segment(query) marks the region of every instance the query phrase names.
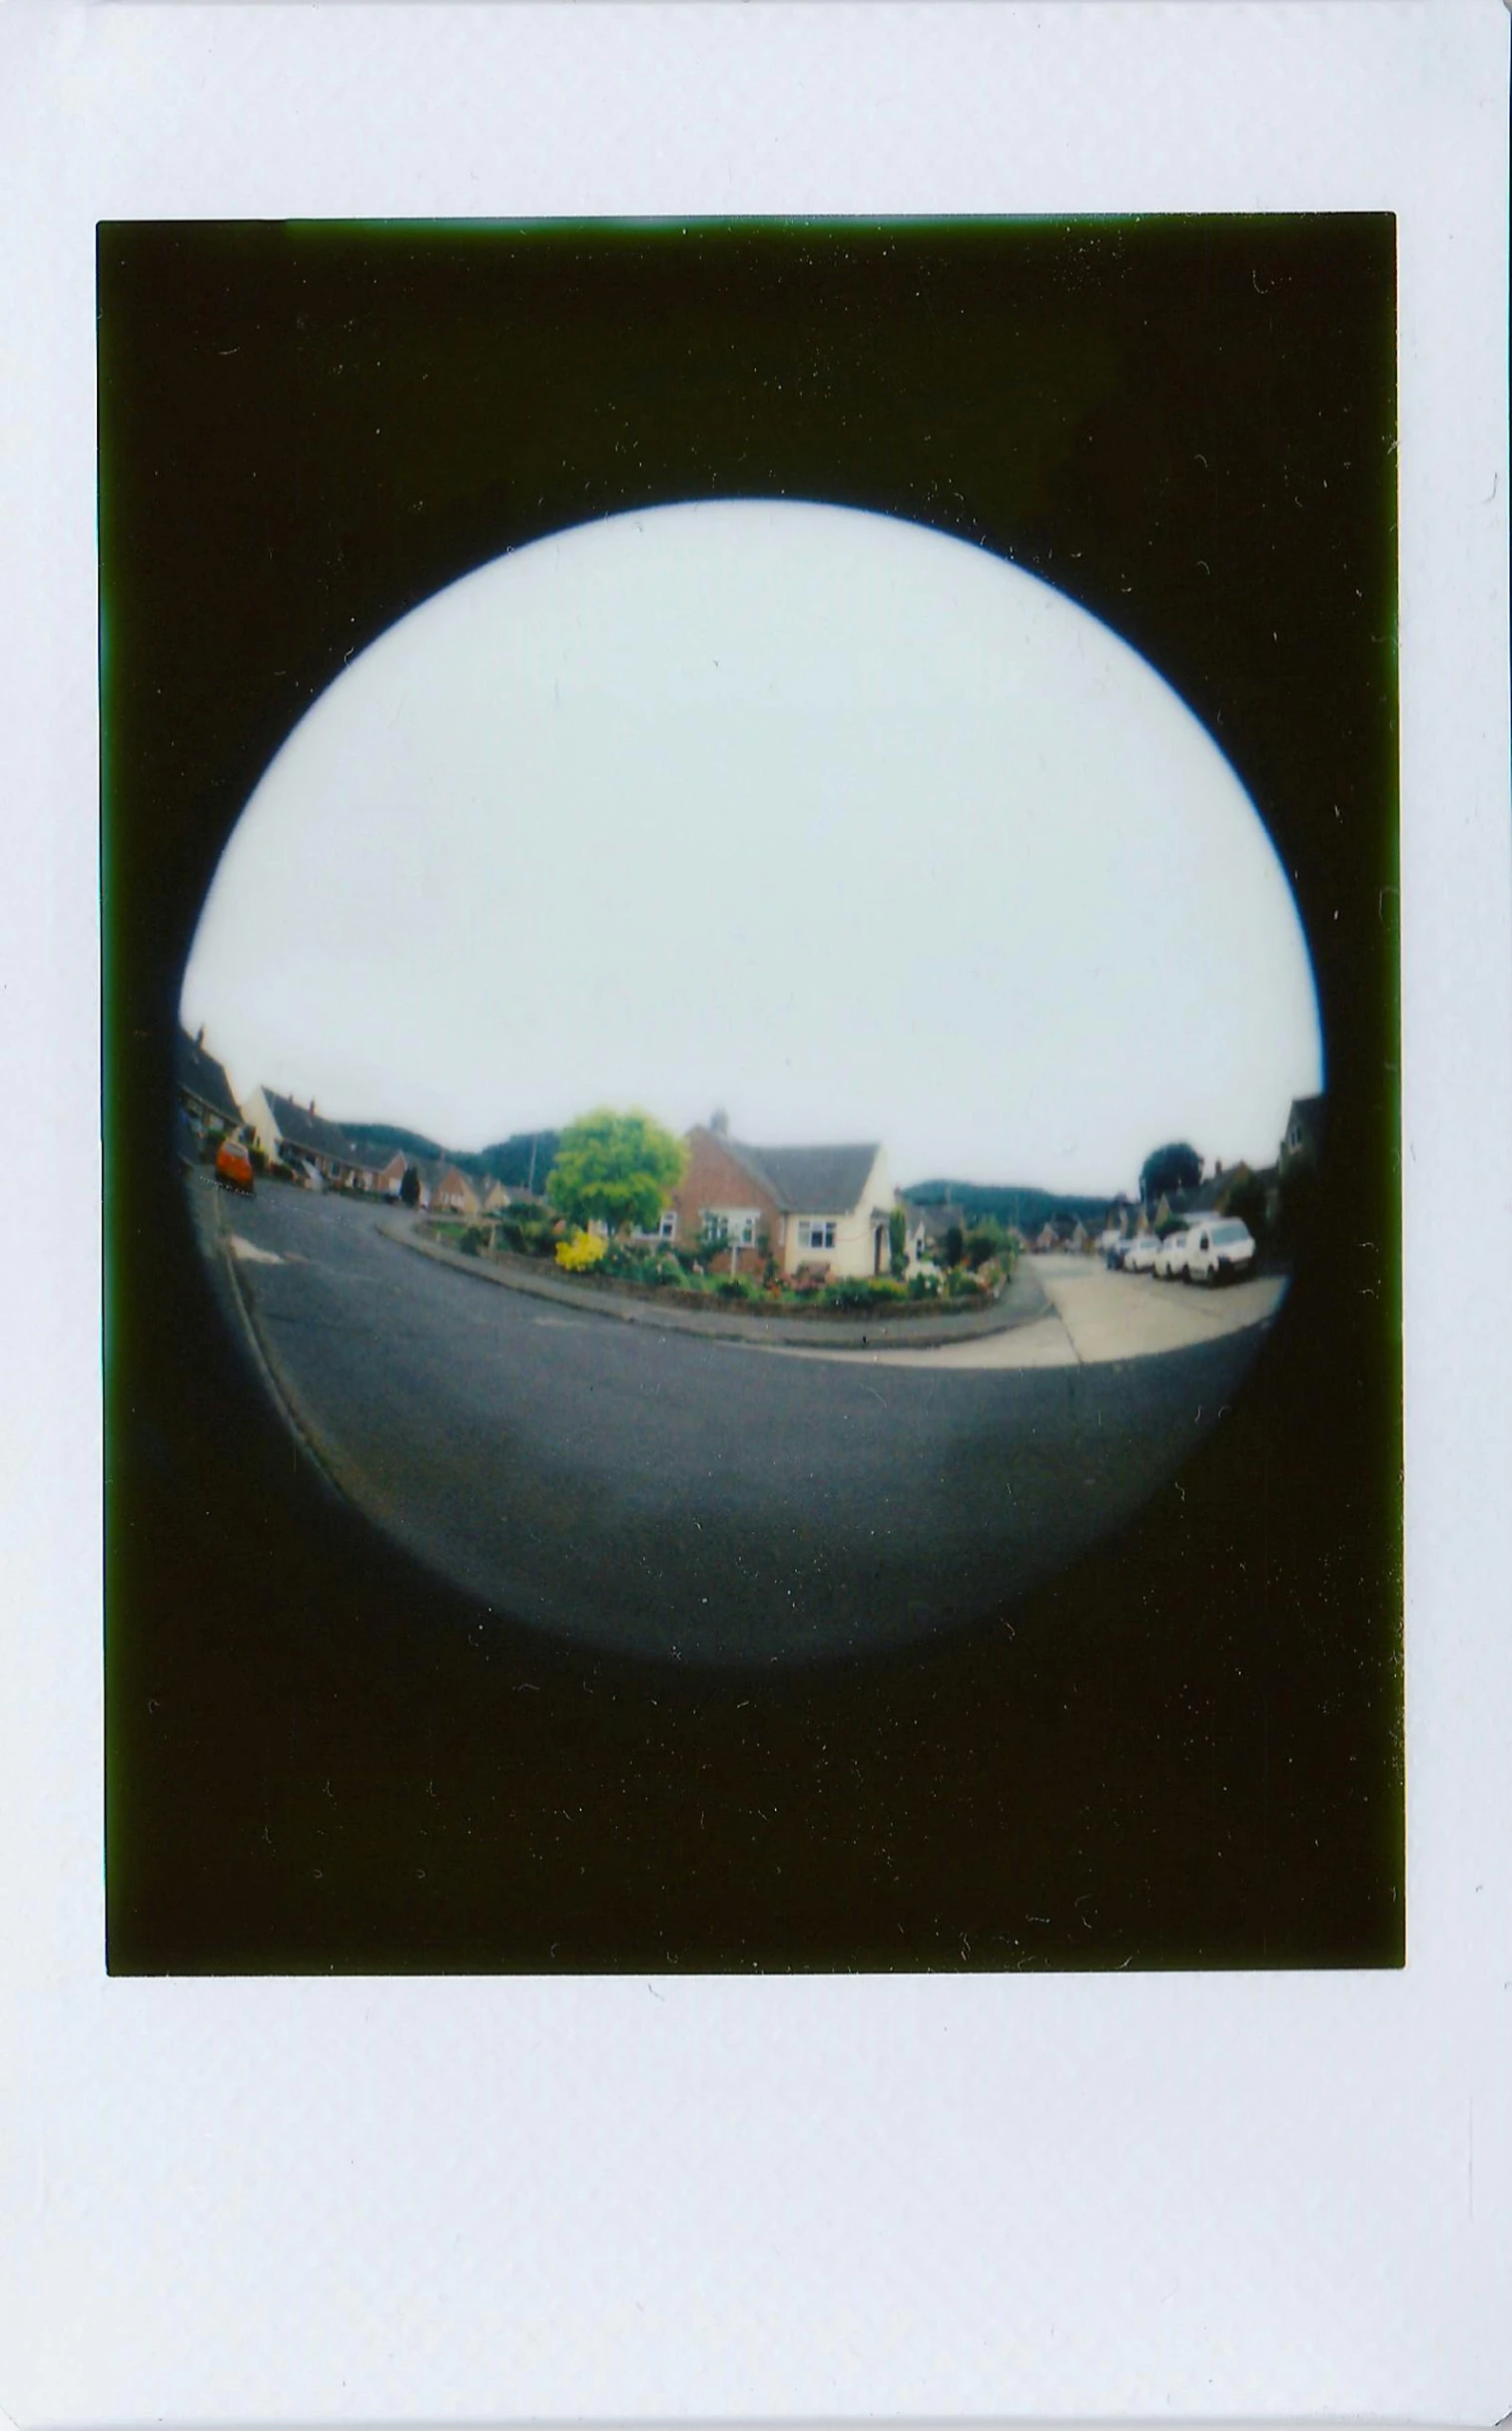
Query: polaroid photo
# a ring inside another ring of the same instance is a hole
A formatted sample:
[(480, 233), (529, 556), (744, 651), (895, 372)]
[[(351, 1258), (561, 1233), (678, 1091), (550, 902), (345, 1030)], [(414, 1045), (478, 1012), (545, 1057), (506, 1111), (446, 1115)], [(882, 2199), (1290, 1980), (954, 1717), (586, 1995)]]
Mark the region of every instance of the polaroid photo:
[[(14, 2419), (21, 2423), (1374, 2415), (1489, 2423), (1509, 2404), (1507, 2015), (1505, 1357), (1508, 1341), (1506, 507), (1504, 11), (1018, 9), (65, 10), (6, 30), (40, 131), (5, 272), (39, 375), (15, 416), (40, 472), (21, 499), (15, 718), (47, 816), (16, 835), (49, 916), (29, 922), (30, 1163), (11, 1260), (31, 1359), (16, 1399), (36, 1614), (13, 1631), (16, 2052)], [(104, 1220), (89, 1159), (97, 1038)]]

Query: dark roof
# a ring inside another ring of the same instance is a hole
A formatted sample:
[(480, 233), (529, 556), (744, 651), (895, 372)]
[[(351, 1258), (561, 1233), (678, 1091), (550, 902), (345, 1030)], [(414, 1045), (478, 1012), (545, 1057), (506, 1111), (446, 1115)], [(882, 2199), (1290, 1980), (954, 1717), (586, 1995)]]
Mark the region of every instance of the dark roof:
[(1294, 1123), (1300, 1127), (1304, 1141), (1313, 1146), (1318, 1144), (1323, 1128), (1325, 1099), (1321, 1094), (1306, 1098), (1293, 1099), (1288, 1114), (1286, 1130), (1288, 1137)]
[(965, 1211), (959, 1204), (951, 1202), (926, 1203), (906, 1200), (911, 1219), (922, 1223), (929, 1234), (941, 1238), (954, 1225), (964, 1230), (966, 1226)]
[(265, 1087), (264, 1092), (282, 1143), (304, 1153), (318, 1155), (365, 1172), (380, 1173), (390, 1158), (359, 1147), (336, 1123)]
[(193, 1097), (232, 1125), (240, 1125), (242, 1117), (223, 1066), (202, 1046), (203, 1033), (192, 1039), (180, 1025), (177, 1032), (175, 1046), (175, 1078), (180, 1092)]
[(837, 1214), (855, 1209), (861, 1199), (880, 1150), (877, 1144), (800, 1148), (753, 1147), (724, 1137), (719, 1144), (744, 1167), (784, 1213)]

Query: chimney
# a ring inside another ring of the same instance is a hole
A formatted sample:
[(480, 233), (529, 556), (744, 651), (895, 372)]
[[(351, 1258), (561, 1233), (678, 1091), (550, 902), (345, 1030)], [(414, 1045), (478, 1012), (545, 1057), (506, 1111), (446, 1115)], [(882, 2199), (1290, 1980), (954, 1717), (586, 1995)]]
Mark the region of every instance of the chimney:
[(205, 1034), (205, 1025), (201, 1024), (196, 1034), (195, 1045), (197, 1049), (203, 1049)]
[(316, 1104), (313, 1095), (309, 1105), (309, 1113), (314, 1117), (317, 1111)]
[(729, 1135), (729, 1117), (727, 1111), (721, 1107), (716, 1109), (710, 1118), (709, 1129), (714, 1136), (723, 1138)]

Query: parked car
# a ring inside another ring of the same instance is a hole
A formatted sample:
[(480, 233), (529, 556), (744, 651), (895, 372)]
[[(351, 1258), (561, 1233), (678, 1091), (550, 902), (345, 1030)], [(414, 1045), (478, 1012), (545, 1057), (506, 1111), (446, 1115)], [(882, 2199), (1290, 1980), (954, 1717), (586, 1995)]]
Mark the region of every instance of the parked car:
[(1126, 1245), (1122, 1260), (1122, 1271), (1132, 1273), (1149, 1272), (1154, 1268), (1160, 1244), (1155, 1234), (1151, 1232), (1138, 1235)]
[(223, 1141), (217, 1152), (215, 1163), (216, 1180), (220, 1186), (250, 1196), (255, 1192), (254, 1170), (248, 1150), (242, 1142), (229, 1138)]
[(1186, 1270), (1188, 1280), (1210, 1286), (1238, 1277), (1250, 1268), (1256, 1252), (1256, 1244), (1245, 1223), (1239, 1218), (1225, 1217), (1195, 1228), (1189, 1235), (1190, 1245)]
[(1167, 1235), (1160, 1245), (1153, 1263), (1153, 1271), (1156, 1279), (1179, 1279), (1187, 1273), (1189, 1232), (1178, 1230)]

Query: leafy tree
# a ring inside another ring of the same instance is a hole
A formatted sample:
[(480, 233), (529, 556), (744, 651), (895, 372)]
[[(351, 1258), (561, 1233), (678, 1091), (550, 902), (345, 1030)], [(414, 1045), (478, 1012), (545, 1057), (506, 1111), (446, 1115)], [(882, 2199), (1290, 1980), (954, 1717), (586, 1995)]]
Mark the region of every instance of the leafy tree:
[(948, 1226), (945, 1241), (945, 1250), (947, 1266), (953, 1269), (961, 1264), (964, 1251), (965, 1234), (962, 1225), (954, 1222)]
[(906, 1209), (896, 1204), (890, 1211), (888, 1221), (891, 1272), (900, 1278), (906, 1274), (908, 1258), (908, 1220)]
[(1004, 1227), (991, 1217), (977, 1219), (973, 1224), (964, 1239), (964, 1257), (972, 1271), (977, 1271), (1000, 1253), (1006, 1245), (1007, 1235)]
[(418, 1171), (412, 1164), (407, 1163), (399, 1185), (399, 1201), (404, 1207), (412, 1209), (418, 1205), (421, 1193), (421, 1183)]
[(645, 1114), (598, 1109), (566, 1128), (545, 1186), (548, 1199), (561, 1215), (579, 1225), (601, 1220), (612, 1232), (632, 1224), (645, 1230), (654, 1225), (669, 1196), (681, 1179), (687, 1162), (682, 1144)]
[(1158, 1200), (1163, 1193), (1197, 1187), (1202, 1178), (1202, 1159), (1187, 1142), (1168, 1143), (1151, 1152), (1140, 1170), (1141, 1197), (1146, 1205)]

